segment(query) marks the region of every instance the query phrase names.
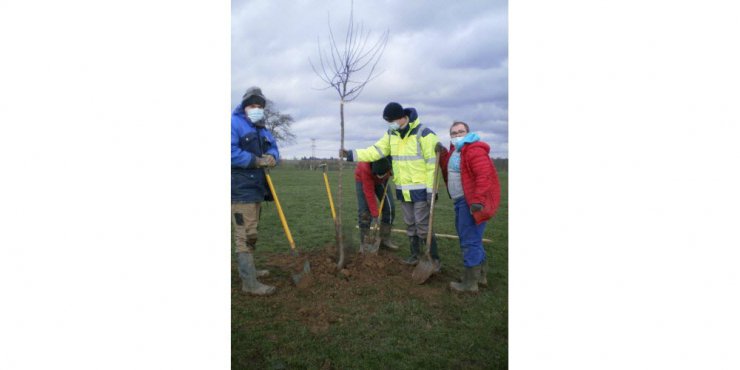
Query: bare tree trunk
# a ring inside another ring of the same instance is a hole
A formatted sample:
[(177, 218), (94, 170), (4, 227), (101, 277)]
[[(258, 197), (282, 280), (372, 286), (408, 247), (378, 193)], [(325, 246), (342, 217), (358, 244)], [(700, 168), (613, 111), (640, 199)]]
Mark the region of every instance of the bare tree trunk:
[[(339, 173), (338, 177), (339, 181), (338, 188), (337, 217), (335, 224), (335, 230), (337, 242), (337, 247), (339, 250), (339, 259), (337, 265), (338, 269), (343, 269), (345, 262), (345, 249), (342, 232), (342, 216), (343, 194), (343, 161), (341, 157), (339, 159)], [(344, 101), (340, 100), (340, 125), (341, 129), (340, 144), (340, 148), (344, 151)]]
[[(315, 74), (326, 84), (326, 88), (333, 88), (337, 93), (340, 99), (341, 150), (345, 150), (344, 143), (344, 104), (355, 100), (370, 81), (377, 76), (376, 67), (384, 51), (388, 41), (388, 29), (372, 46), (366, 45), (370, 34), (360, 23), (359, 30), (355, 28), (353, 17), (353, 3), (350, 12), (349, 23), (345, 36), (345, 44), (341, 48), (337, 43), (329, 23), (330, 44), (328, 53), (323, 53), (320, 41), (318, 45), (320, 68), (318, 68), (308, 59)], [(345, 264), (345, 245), (342, 233), (343, 175), (343, 162), (341, 157), (339, 161), (338, 209), (335, 224), (335, 233), (337, 246), (339, 250), (338, 268), (342, 269)], [(365, 78), (351, 78), (366, 67), (370, 68)]]

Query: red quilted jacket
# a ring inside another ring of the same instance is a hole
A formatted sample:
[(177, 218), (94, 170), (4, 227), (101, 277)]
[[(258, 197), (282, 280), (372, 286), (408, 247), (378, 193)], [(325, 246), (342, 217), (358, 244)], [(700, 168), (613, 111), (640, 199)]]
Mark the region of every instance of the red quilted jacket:
[[(472, 213), (477, 225), (494, 216), (499, 205), (500, 199), (500, 186), (496, 169), (489, 155), (490, 146), (483, 142), (477, 141), (463, 146), (461, 153), (461, 177), (463, 189), (468, 206), (475, 203), (483, 204), (483, 211)], [(440, 153), (440, 166), (446, 184), (448, 180), (448, 165), (450, 157), (455, 148), (452, 144), (449, 149)]]
[(389, 178), (391, 174), (390, 173), (380, 178), (372, 174), (371, 166), (369, 162), (359, 162), (355, 170), (355, 178), (356, 182), (361, 182), (364, 195), (369, 209), (371, 213), (372, 217), (379, 217), (379, 204), (375, 194), (375, 185), (385, 185), (385, 183)]

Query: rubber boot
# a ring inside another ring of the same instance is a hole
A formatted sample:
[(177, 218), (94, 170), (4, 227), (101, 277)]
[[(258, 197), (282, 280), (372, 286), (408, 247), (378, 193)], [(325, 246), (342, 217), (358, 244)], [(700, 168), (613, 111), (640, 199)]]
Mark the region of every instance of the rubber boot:
[(365, 248), (367, 245), (367, 240), (370, 233), (370, 229), (368, 228), (360, 227), (360, 240), (359, 253), (364, 253), (365, 251), (366, 253)]
[(409, 237), (410, 245), (410, 256), (403, 260), (402, 259), (402, 263), (409, 265), (416, 265), (419, 260), (419, 256), (420, 240), (417, 235)]
[(431, 240), (430, 251), (430, 255), (432, 259), (433, 265), (434, 267), (433, 274), (437, 274), (441, 272), (442, 265), (438, 253), (437, 239), (435, 235), (433, 233)]
[(480, 274), (481, 265), (467, 268), (466, 269), (463, 276), (463, 280), (461, 283), (455, 282), (450, 282), (449, 286), (452, 291), (457, 293), (470, 292), (478, 292), (478, 278)]
[(487, 261), (485, 261), (479, 266), (481, 267), (480, 271), (480, 275), (478, 279), (478, 284), (484, 287), (488, 287), (487, 276), (487, 269), (488, 271)]
[(382, 223), (380, 229), (381, 247), (383, 247), (395, 251), (399, 250), (398, 246), (393, 244), (391, 240), (391, 225)]
[[(246, 241), (246, 244), (248, 253), (253, 253), (256, 248), (257, 239), (253, 238), (251, 238)], [(256, 274), (258, 278), (261, 277), (266, 277), (270, 274), (269, 270), (257, 270)]]
[(254, 265), (253, 255), (250, 253), (241, 252), (243, 253), (237, 253), (237, 257), (239, 273), (242, 280), (242, 291), (254, 295), (264, 296), (273, 294), (276, 289), (275, 287), (260, 283), (257, 279), (257, 272)]

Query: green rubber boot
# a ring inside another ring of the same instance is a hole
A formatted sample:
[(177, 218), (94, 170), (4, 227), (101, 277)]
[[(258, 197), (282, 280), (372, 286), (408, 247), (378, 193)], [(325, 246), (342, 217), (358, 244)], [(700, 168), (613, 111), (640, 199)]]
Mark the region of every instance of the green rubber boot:
[(409, 265), (415, 265), (419, 262), (420, 239), (416, 236), (409, 237), (410, 245), (410, 256), (403, 260), (402, 259), (402, 263)]
[(249, 294), (261, 296), (271, 295), (276, 291), (276, 287), (260, 283), (257, 279), (258, 273), (256, 269), (255, 270), (253, 255), (250, 253), (241, 252), (243, 253), (237, 253), (237, 257), (239, 273), (242, 280), (242, 291)]
[(472, 292), (478, 292), (478, 279), (480, 275), (481, 266), (479, 265), (470, 268), (466, 268), (463, 276), (463, 280), (461, 283), (455, 282), (450, 282), (449, 286), (452, 291), (457, 293)]

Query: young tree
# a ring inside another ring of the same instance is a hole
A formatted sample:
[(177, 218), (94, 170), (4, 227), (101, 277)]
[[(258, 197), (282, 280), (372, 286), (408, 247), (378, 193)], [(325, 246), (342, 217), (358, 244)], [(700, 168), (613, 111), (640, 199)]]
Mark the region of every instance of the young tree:
[[(321, 42), (318, 40), (319, 61), (318, 68), (310, 61), (312, 69), (325, 85), (325, 89), (333, 88), (339, 97), (340, 113), (340, 149), (344, 151), (344, 105), (356, 99), (361, 93), (368, 82), (377, 77), (376, 67), (384, 51), (388, 41), (389, 31), (387, 30), (371, 45), (369, 45), (370, 31), (365, 29), (361, 23), (356, 29), (353, 17), (353, 4), (352, 4), (347, 28), (344, 39), (344, 43), (340, 45), (335, 38), (329, 20), (329, 45), (328, 50), (322, 49)], [(342, 180), (343, 167), (341, 159), (339, 165), (339, 177), (337, 209), (338, 213), (335, 224), (335, 230), (337, 246), (339, 251), (338, 268), (343, 268), (345, 261), (345, 249), (342, 232), (342, 201), (343, 197)]]
[(293, 117), (288, 114), (283, 114), (278, 111), (274, 102), (268, 99), (264, 110), (265, 118), (265, 125), (277, 142), (288, 144), (296, 141), (295, 140), (296, 136), (291, 130), (291, 126), (294, 121)]

